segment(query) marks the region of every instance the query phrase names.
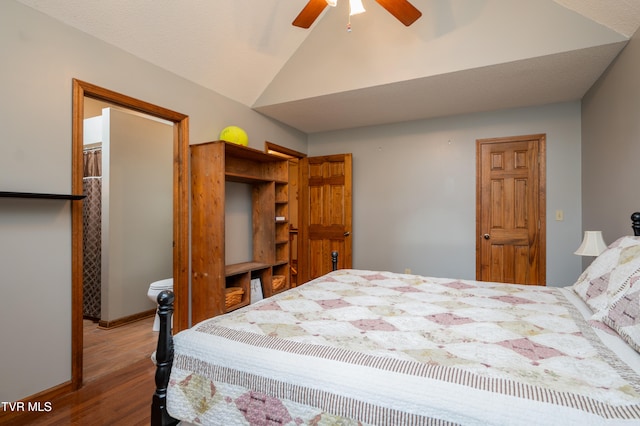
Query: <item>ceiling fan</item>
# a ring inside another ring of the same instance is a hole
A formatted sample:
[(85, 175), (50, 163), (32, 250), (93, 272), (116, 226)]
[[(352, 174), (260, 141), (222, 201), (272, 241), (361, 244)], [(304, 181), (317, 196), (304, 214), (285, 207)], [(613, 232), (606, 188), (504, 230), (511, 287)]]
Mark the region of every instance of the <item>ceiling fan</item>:
[[(407, 0), (375, 0), (384, 8), (406, 26), (409, 26), (419, 18), (423, 14)], [(328, 5), (328, 0), (309, 0), (308, 2), (292, 23), (295, 26), (303, 28), (309, 28)]]

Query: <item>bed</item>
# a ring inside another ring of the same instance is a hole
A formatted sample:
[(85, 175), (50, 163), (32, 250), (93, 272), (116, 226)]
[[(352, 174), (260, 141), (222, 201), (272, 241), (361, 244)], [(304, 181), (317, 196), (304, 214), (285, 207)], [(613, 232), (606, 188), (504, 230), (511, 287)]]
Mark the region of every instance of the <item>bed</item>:
[(152, 424), (269, 425), (425, 425), (640, 424), (640, 236), (640, 212), (632, 217), (634, 234), (616, 240), (583, 272), (574, 285), (564, 288), (543, 287), (431, 277), (364, 270), (337, 270), (303, 285), (228, 314), (206, 320), (172, 337), (168, 327), (174, 294), (165, 291), (158, 296), (161, 327), (156, 357), (156, 389), (152, 405)]

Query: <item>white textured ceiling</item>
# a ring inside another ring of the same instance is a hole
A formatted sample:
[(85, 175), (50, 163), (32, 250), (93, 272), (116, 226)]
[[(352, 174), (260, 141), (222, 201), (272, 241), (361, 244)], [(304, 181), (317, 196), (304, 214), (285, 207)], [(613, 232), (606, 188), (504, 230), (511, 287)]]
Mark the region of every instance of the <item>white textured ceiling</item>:
[(17, 0), (29, 6), (185, 78), (253, 108), (262, 113), (308, 133), (450, 115), (580, 99), (640, 26), (640, 0), (412, 0), (424, 15), (410, 27), (403, 26), (372, 0), (363, 0), (368, 12), (352, 18), (352, 32), (346, 33), (346, 0), (341, 0), (336, 8), (329, 8), (308, 31), (290, 25), (307, 0)]

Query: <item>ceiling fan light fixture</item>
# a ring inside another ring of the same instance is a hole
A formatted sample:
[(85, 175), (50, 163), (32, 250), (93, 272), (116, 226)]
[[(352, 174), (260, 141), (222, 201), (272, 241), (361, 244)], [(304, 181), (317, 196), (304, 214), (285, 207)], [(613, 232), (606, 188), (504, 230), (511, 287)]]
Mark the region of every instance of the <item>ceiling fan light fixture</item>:
[(365, 9), (362, 3), (362, 0), (349, 0), (350, 8), (350, 16), (351, 16), (365, 12)]
[[(376, 0), (376, 2), (403, 24), (409, 26), (422, 16), (421, 12), (407, 0)], [(328, 5), (333, 7), (337, 5), (337, 0), (308, 0), (305, 6), (296, 17), (292, 23), (292, 25), (302, 28), (308, 29), (322, 13)], [(361, 0), (349, 0), (350, 11), (349, 16), (366, 12)]]

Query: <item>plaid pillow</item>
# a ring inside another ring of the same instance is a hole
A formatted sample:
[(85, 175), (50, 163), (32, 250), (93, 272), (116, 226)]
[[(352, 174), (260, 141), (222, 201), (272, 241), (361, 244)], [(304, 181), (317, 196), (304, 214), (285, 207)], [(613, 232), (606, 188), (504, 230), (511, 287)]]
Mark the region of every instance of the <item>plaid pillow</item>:
[(614, 302), (609, 307), (601, 321), (612, 328), (632, 347), (640, 353), (640, 269), (630, 277), (627, 290)]
[(628, 287), (630, 276), (640, 268), (640, 237), (624, 236), (615, 241), (601, 254), (591, 264), (583, 273), (572, 287), (573, 291), (588, 304), (594, 313), (594, 319), (599, 319), (606, 314), (608, 307), (623, 294), (624, 290)]

